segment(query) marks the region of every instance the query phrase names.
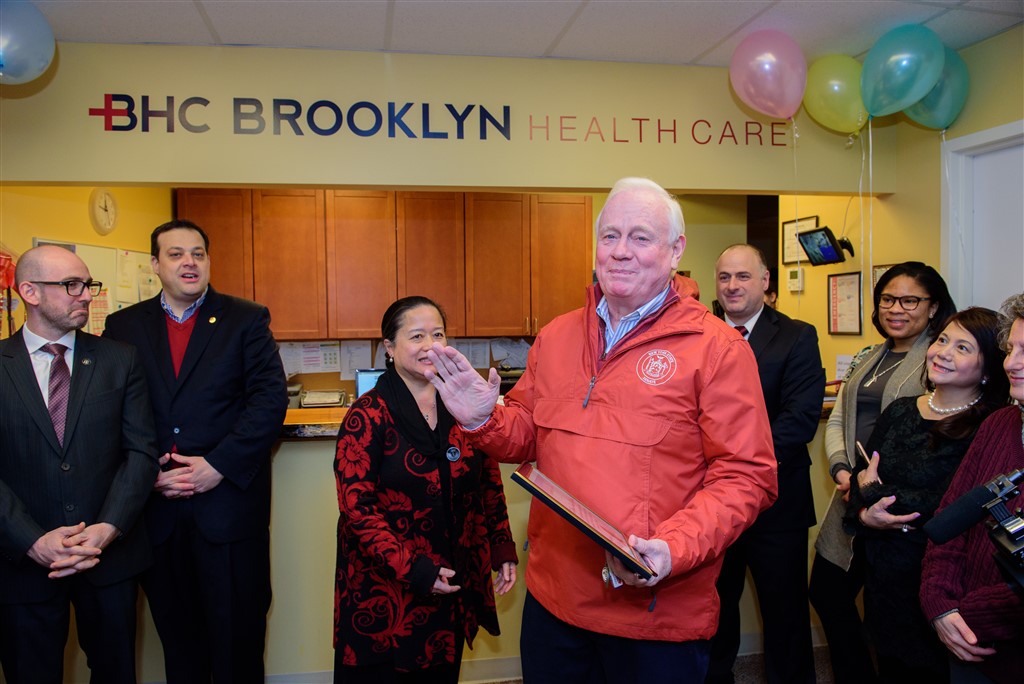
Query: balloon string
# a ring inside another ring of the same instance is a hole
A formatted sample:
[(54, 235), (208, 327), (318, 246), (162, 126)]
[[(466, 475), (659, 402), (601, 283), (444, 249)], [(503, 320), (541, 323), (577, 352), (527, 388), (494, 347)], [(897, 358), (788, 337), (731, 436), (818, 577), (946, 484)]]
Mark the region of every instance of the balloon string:
[[(865, 171), (866, 151), (865, 141), (863, 136), (858, 136), (860, 139), (861, 156), (859, 177), (858, 182), (858, 198), (860, 219), (860, 264), (862, 272), (865, 258), (864, 244), (865, 226), (865, 219), (863, 189)], [(873, 270), (871, 270), (872, 276), (870, 283), (872, 294), (874, 285)]]
[[(799, 201), (797, 192), (799, 188), (798, 177), (797, 150), (797, 143), (799, 135), (794, 117), (790, 117), (790, 121), (792, 129), (792, 159), (793, 167), (794, 209), (795, 214), (794, 221), (798, 222), (799, 218)], [(796, 317), (799, 318), (800, 310), (800, 304), (802, 299), (801, 292), (796, 292)], [(798, 244), (796, 267), (801, 268), (801, 250)], [(794, 223), (794, 231), (796, 229), (797, 223)]]
[(946, 187), (946, 196), (949, 200), (947, 204), (950, 208), (949, 229), (956, 236), (956, 240), (960, 247), (957, 259), (959, 266), (959, 273), (966, 273), (966, 261), (967, 251), (958, 208), (960, 204), (951, 197), (952, 190), (949, 167), (949, 156), (946, 150), (946, 128), (940, 132), (942, 142), (941, 147), (943, 174)]
[(873, 275), (873, 211), (874, 207), (873, 180), (873, 130), (872, 119), (874, 118), (869, 116), (868, 123), (868, 154), (869, 214), (868, 231), (869, 241), (868, 258), (869, 270)]

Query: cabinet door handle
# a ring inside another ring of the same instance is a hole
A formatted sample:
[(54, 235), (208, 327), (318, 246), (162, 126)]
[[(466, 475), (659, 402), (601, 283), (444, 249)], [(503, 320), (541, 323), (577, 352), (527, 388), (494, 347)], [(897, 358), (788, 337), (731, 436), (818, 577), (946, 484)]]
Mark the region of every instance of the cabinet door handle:
[(533, 320), (533, 335), (535, 336), (538, 332), (538, 319), (536, 316)]
[(529, 317), (524, 317), (524, 323), (523, 330), (525, 334), (529, 334), (530, 332), (530, 326)]

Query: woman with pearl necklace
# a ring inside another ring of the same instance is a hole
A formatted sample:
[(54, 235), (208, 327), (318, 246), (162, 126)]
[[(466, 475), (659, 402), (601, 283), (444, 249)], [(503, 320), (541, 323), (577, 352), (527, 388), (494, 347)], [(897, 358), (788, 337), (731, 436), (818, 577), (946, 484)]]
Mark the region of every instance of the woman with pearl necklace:
[(920, 681), (943, 682), (949, 678), (943, 646), (921, 612), (917, 598), (926, 539), (920, 527), (931, 518), (981, 422), (992, 412), (1007, 404), (1008, 382), (1002, 368), (1004, 353), (997, 341), (998, 316), (992, 310), (974, 307), (953, 315), (945, 322), (925, 354), (926, 394), (894, 400), (879, 418), (851, 482), (851, 495), (845, 523), (863, 536), (867, 565), (864, 601), (866, 626), (876, 651), (880, 682)]

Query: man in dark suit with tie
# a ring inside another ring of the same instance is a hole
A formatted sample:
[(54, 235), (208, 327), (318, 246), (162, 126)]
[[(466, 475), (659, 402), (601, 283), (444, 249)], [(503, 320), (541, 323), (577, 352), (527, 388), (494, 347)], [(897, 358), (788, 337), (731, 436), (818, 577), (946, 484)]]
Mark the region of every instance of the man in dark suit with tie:
[(269, 539), (272, 447), (278, 438), (287, 406), (286, 380), (266, 307), (219, 293), (210, 286), (209, 239), (199, 226), (179, 219), (156, 227), (151, 236), (152, 265), (163, 286), (162, 294), (109, 316), (105, 335), (137, 346), (149, 385), (162, 468), (145, 513), (155, 557), (154, 567), (143, 576), (143, 586), (163, 645), (168, 683), (263, 682), (266, 615), (271, 602)]
[(134, 348), (80, 332), (89, 319), (90, 301), (101, 290), (80, 258), (60, 246), (41, 246), (25, 252), (16, 267), (16, 288), (26, 307), (26, 324), (9, 339), (0, 341), (0, 658), (7, 681), (59, 684), (63, 678), (64, 648), (68, 637), (70, 606), (74, 605), (80, 645), (87, 655), (93, 681), (134, 684), (137, 578), (152, 560), (141, 515), (158, 470), (153, 421), (143, 372)]
[(756, 357), (778, 465), (779, 497), (727, 551), (717, 586), (721, 601), (721, 614), (718, 632), (712, 641), (711, 663), (706, 683), (734, 682), (732, 670), (740, 642), (739, 604), (748, 567), (757, 593), (763, 625), (766, 676), (769, 684), (801, 684), (815, 681), (807, 592), (808, 528), (815, 524), (807, 444), (815, 435), (821, 411), (825, 379), (814, 326), (794, 320), (764, 304), (764, 293), (769, 283), (769, 272), (762, 252), (751, 245), (735, 245), (724, 250), (716, 263), (717, 298), (727, 322), (747, 338)]

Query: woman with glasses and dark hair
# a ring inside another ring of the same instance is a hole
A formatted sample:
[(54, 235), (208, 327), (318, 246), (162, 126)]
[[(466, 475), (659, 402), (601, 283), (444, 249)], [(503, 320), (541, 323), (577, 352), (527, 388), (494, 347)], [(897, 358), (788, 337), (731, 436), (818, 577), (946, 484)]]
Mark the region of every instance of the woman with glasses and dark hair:
[(927, 350), (925, 368), (927, 394), (896, 399), (882, 412), (865, 447), (871, 462), (860, 461), (854, 471), (847, 510), (846, 526), (861, 539), (866, 565), (864, 594), (865, 624), (874, 646), (880, 681), (888, 683), (949, 681), (944, 648), (921, 611), (918, 601), (921, 579), (921, 565), (927, 539), (921, 527), (930, 520), (982, 421), (1007, 403), (1009, 386), (1002, 368), (1005, 355), (997, 340), (998, 317), (995, 311), (974, 306), (951, 316)]
[(434, 343), (446, 344), (445, 319), (440, 307), (428, 298), (415, 296), (396, 300), (384, 314), (381, 329), (388, 367), (374, 388), (356, 399), (339, 430), (335, 462), (339, 509), (335, 607), (335, 684), (457, 683), (464, 644), (471, 645), (479, 627), (498, 635), (495, 594), (505, 594), (515, 584), (517, 558), (511, 533), (498, 463), (473, 448), (424, 374), (433, 367), (426, 354)]
[[(953, 684), (1020, 683), (1024, 670), (1024, 600), (1014, 590), (1001, 572), (994, 558), (995, 549), (985, 524), (979, 523), (943, 545), (928, 543), (923, 562), (920, 595), (921, 609), (947, 650)], [(998, 410), (983, 422), (942, 499), (939, 512), (975, 488), (1024, 467), (1024, 292), (1008, 298), (1002, 305), (999, 338), (1006, 355), (1002, 368), (1009, 382), (1009, 395), (1018, 403)], [(1006, 510), (1019, 512), (1024, 503), (1024, 494), (1019, 493), (1005, 502)]]
[(924, 373), (925, 355), (936, 327), (957, 311), (944, 280), (935, 269), (921, 262), (909, 261), (894, 265), (880, 277), (873, 294), (872, 323), (885, 339), (882, 343), (861, 351), (852, 362), (826, 426), (825, 447), (837, 489), (823, 521), (815, 544), (816, 554), (812, 567), (809, 591), (810, 600), (819, 617), (827, 639), (835, 681), (839, 684), (866, 684), (876, 680), (871, 656), (865, 640), (856, 598), (864, 584), (864, 556), (861, 542), (843, 528), (852, 472), (857, 462), (856, 442), (866, 443), (881, 412), (896, 398), (920, 396), (924, 391)]

